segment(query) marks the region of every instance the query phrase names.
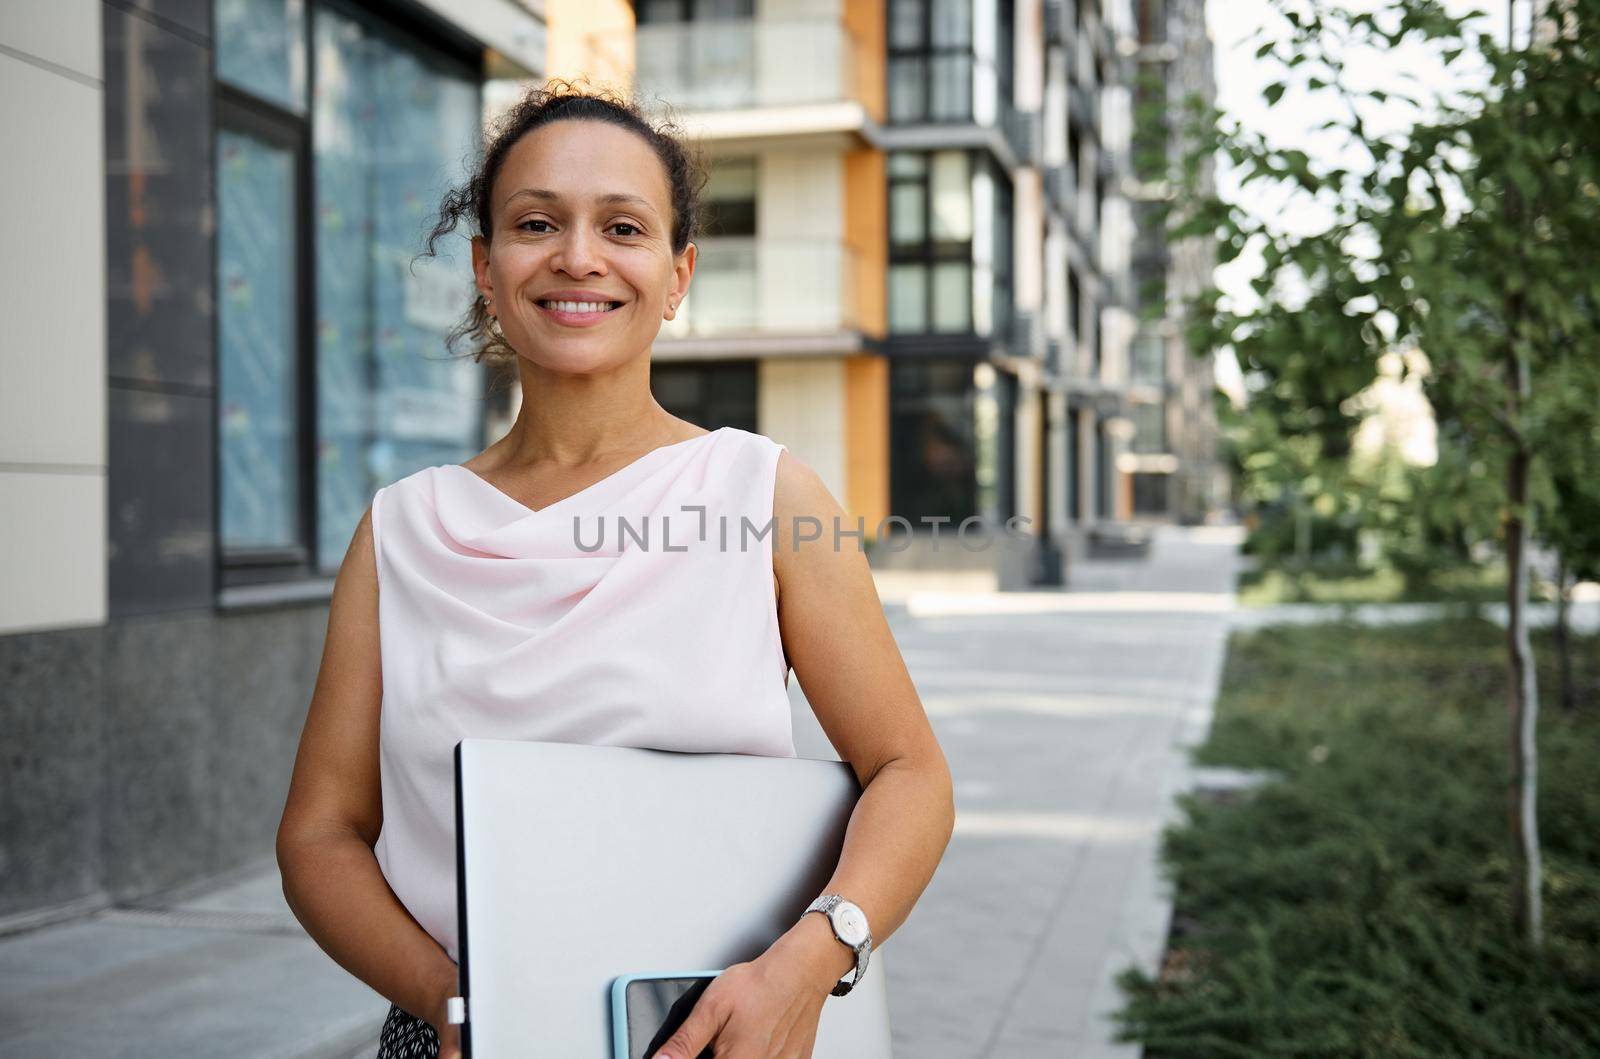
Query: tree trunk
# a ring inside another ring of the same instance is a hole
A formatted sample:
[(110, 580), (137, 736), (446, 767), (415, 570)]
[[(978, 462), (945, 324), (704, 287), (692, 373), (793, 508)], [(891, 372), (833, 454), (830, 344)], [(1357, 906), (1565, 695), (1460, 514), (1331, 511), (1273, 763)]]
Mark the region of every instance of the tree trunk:
[(1509, 671), (1508, 692), (1510, 720), (1510, 817), (1513, 846), (1512, 913), (1518, 930), (1536, 950), (1542, 947), (1541, 859), (1537, 823), (1537, 749), (1536, 738), (1537, 700), (1536, 679), (1527, 623), (1528, 578), (1526, 505), (1529, 455), (1520, 445), (1511, 457), (1508, 469), (1508, 497), (1511, 509), (1506, 526), (1506, 539)]
[[(1531, 394), (1530, 365), (1519, 345), (1526, 306), (1523, 285), (1526, 281), (1525, 262), (1519, 261), (1515, 282), (1506, 286), (1505, 316), (1507, 327), (1505, 351), (1506, 422), (1513, 437), (1507, 472), (1506, 562), (1507, 566), (1510, 744), (1510, 812), (1513, 849), (1512, 910), (1514, 925), (1536, 952), (1542, 949), (1541, 855), (1537, 822), (1537, 681), (1527, 623), (1528, 581), (1528, 543), (1532, 538), (1532, 511), (1528, 501), (1531, 451), (1526, 439), (1516, 428)], [(1522, 191), (1512, 178), (1506, 185), (1507, 219), (1515, 226), (1525, 221)], [(1516, 0), (1508, 0), (1508, 46), (1514, 47)]]

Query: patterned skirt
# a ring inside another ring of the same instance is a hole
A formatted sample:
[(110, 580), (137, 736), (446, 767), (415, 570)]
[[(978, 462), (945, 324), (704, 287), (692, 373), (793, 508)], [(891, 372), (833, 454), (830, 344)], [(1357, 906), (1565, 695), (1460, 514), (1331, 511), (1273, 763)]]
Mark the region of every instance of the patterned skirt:
[(376, 1059), (437, 1059), (441, 1047), (437, 1033), (431, 1024), (410, 1014), (393, 1003), (380, 1035), (380, 1044)]

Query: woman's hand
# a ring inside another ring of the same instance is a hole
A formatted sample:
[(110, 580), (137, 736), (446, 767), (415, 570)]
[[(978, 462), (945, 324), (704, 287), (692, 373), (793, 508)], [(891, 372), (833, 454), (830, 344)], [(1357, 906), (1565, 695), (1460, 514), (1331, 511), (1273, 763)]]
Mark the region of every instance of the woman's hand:
[(431, 1017), (427, 1020), (434, 1030), (440, 1042), (438, 1059), (461, 1059), (462, 1053), (460, 1040), (461, 1030), (460, 1025), (450, 1023), (448, 1017), (449, 999), (459, 993), (453, 962), (435, 991), (436, 996)]
[(440, 1048), (438, 1054), (438, 1059), (461, 1059), (462, 1055), (460, 1040), (460, 1027), (445, 1022), (432, 1025), (440, 1041)]
[(696, 1059), (711, 1045), (718, 1059), (811, 1059), (823, 1004), (843, 972), (840, 960), (853, 967), (853, 955), (835, 939), (823, 917), (808, 915), (753, 962), (730, 965), (706, 989), (681, 1027), (651, 1059)]

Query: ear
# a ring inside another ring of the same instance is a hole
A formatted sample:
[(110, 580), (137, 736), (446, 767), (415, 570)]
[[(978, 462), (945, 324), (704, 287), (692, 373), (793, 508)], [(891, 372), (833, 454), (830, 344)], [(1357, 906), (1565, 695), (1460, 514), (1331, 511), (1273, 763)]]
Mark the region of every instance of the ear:
[(695, 267), (697, 255), (697, 246), (691, 241), (686, 246), (684, 251), (676, 256), (674, 263), (674, 276), (672, 286), (668, 293), (668, 303), (664, 310), (664, 319), (673, 321), (687, 294)]
[(493, 304), (493, 288), (489, 273), (488, 242), (481, 236), (474, 236), (471, 241), (472, 257), (475, 285), (486, 301)]

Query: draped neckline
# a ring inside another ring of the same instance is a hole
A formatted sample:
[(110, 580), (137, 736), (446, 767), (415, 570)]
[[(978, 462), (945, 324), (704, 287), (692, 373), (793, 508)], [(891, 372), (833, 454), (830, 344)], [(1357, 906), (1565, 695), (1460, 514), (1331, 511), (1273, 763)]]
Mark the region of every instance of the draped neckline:
[(462, 464), (445, 464), (444, 466), (471, 478), (491, 493), (496, 494), (510, 504), (531, 515), (537, 515), (574, 501), (609, 483), (658, 455), (708, 439), (726, 431), (727, 427), (719, 427), (704, 434), (654, 448), (612, 472), (568, 495), (538, 508), (534, 508), (519, 500), (484, 477), (478, 472)]

